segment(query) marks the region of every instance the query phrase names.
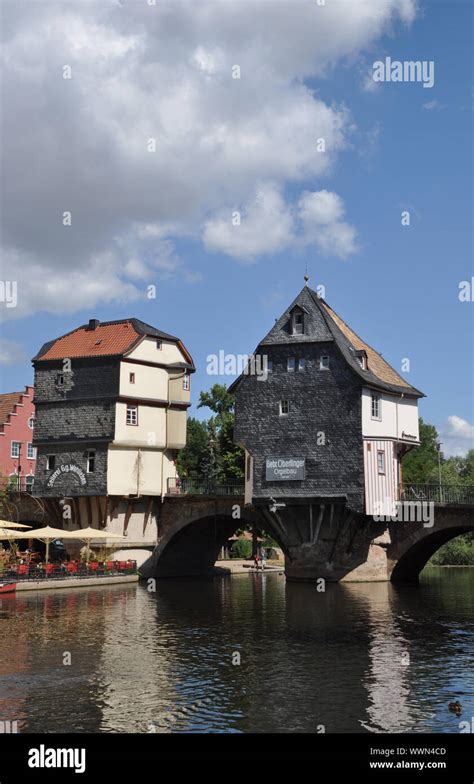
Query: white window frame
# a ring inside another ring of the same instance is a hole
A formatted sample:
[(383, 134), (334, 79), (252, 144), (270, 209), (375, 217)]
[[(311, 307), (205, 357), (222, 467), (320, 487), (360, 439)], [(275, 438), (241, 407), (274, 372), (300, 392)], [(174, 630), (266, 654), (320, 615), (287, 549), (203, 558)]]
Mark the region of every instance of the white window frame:
[[(386, 463), (385, 450), (377, 450), (377, 469), (378, 475), (386, 475)], [(382, 458), (382, 466), (380, 463), (380, 458)]]
[(182, 383), (182, 387), (183, 391), (190, 391), (190, 376), (191, 375), (187, 374), (183, 376)]
[[(51, 471), (55, 470), (55, 461), (56, 457), (57, 456), (49, 454), (51, 455), (46, 455), (46, 469), (47, 471)], [(50, 466), (50, 460), (53, 460), (53, 466)]]
[(298, 357), (298, 365), (297, 370), (298, 368), (298, 372), (304, 372), (305, 370), (305, 359), (304, 357), (300, 357), (299, 359)]
[(319, 365), (319, 369), (322, 370), (328, 370), (329, 368), (330, 363), (330, 359), (329, 355), (322, 355), (320, 358)]
[[(87, 452), (86, 473), (94, 473), (95, 471), (96, 451), (94, 450), (88, 450)], [(91, 459), (93, 462), (93, 466), (91, 469), (90, 464)]]
[[(282, 416), (288, 416), (290, 411), (290, 403), (288, 399), (281, 399), (279, 402), (279, 415)], [(287, 408), (286, 412), (282, 409)]]
[[(126, 426), (138, 426), (138, 405), (127, 405), (126, 410)], [(130, 421), (134, 419), (136, 421)], [(130, 418), (129, 416), (130, 413)]]
[(371, 393), (371, 419), (377, 421), (382, 421), (382, 396), (377, 393)]
[[(304, 313), (302, 312), (294, 311), (293, 315), (292, 334), (297, 335), (304, 334)], [(297, 318), (301, 319), (297, 324)], [(301, 327), (301, 329), (298, 328)]]
[(267, 358), (267, 372), (269, 373), (273, 372), (273, 360)]
[[(34, 476), (33, 474), (29, 474), (25, 476), (25, 486), (26, 490), (30, 490), (33, 489), (34, 483)], [(27, 481), (31, 479), (31, 482)]]
[[(296, 368), (296, 358), (294, 357), (288, 357), (287, 360), (287, 372), (295, 372)], [(291, 362), (293, 365), (293, 367), (290, 366)]]
[[(20, 458), (21, 446), (21, 441), (12, 440), (11, 442), (11, 446), (10, 457), (14, 459), (18, 459)], [(14, 450), (14, 445), (18, 445), (18, 453), (16, 454)]]
[(9, 475), (9, 486), (14, 488), (16, 489), (20, 489), (20, 476), (16, 473), (14, 472)]
[(34, 415), (31, 415), (28, 420), (28, 426), (30, 429), (34, 429), (34, 425), (35, 419)]
[(27, 459), (32, 460), (36, 459), (36, 450), (31, 442), (27, 442)]

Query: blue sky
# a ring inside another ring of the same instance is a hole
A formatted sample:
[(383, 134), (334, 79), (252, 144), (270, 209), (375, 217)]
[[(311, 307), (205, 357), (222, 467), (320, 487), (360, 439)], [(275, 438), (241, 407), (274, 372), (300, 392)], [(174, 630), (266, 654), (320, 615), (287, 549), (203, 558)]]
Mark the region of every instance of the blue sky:
[[(12, 391), (32, 382), (31, 358), (43, 342), (62, 334), (93, 317), (105, 320), (134, 316), (181, 337), (192, 354), (198, 369), (192, 383), (193, 401), (215, 381), (230, 383), (232, 379), (206, 375), (206, 355), (222, 351), (239, 354), (251, 352), (303, 285), (306, 264), (312, 287), (324, 284), (328, 303), (400, 372), (402, 358), (410, 358), (411, 369), (406, 379), (428, 395), (419, 405), (423, 418), (439, 427), (449, 454), (472, 448), (473, 400), (473, 302), (459, 302), (459, 283), (472, 277), (472, 5), (467, 1), (418, 3), (411, 23), (393, 18), (354, 50), (338, 52), (308, 69), (303, 63), (274, 78), (286, 80), (287, 96), (304, 84), (314, 98), (345, 113), (344, 141), (325, 172), (308, 165), (308, 175), (270, 169), (265, 178), (257, 165), (254, 185), (264, 180), (276, 188), (289, 212), (294, 211), (302, 193), (327, 191), (338, 194), (344, 205), (343, 221), (357, 234), (340, 255), (318, 242), (285, 241), (253, 254), (231, 253), (218, 230), (221, 211), (230, 210), (230, 194), (212, 202), (209, 193), (234, 174), (231, 166), (206, 179), (205, 166), (196, 180), (196, 202), (185, 227), (154, 235), (172, 246), (161, 245), (162, 260), (153, 273), (123, 277), (116, 293), (92, 292), (90, 306), (73, 291), (82, 284), (75, 270), (89, 264), (86, 248), (77, 253), (74, 275), (68, 269), (68, 253), (62, 248), (57, 266), (48, 266), (46, 240), (41, 257), (32, 261), (31, 246), (27, 254), (36, 288), (19, 314), (5, 308), (2, 334), (7, 350), (0, 371), (1, 391)], [(384, 83), (366, 90), (373, 62), (388, 56), (397, 60), (434, 60), (436, 85), (430, 90), (417, 83)], [(111, 222), (109, 244), (115, 246), (122, 230), (122, 244), (136, 259), (154, 255), (154, 238), (130, 237), (125, 206), (120, 204), (120, 219)], [(252, 168), (248, 169), (240, 203), (234, 193), (233, 207), (251, 213)], [(43, 280), (58, 280), (55, 304), (43, 294)], [(52, 136), (63, 116), (50, 113), (43, 126)], [(174, 218), (163, 199), (156, 217), (157, 224)], [(195, 229), (199, 221), (213, 223), (214, 241)], [(156, 300), (147, 300), (144, 293), (149, 282), (157, 285)], [(11, 241), (7, 280), (11, 280), (21, 255), (12, 264)], [(410, 226), (401, 226), (401, 211), (410, 210)], [(271, 234), (266, 223), (255, 226), (255, 234)], [(103, 26), (119, 30), (113, 19), (100, 19)], [(27, 22), (21, 17), (12, 20), (20, 31)], [(100, 252), (108, 252), (107, 239), (104, 235)], [(22, 220), (29, 223), (28, 201)], [(275, 221), (282, 221), (282, 211), (275, 210)], [(127, 264), (123, 253), (116, 263)], [(98, 158), (96, 171), (107, 157)]]

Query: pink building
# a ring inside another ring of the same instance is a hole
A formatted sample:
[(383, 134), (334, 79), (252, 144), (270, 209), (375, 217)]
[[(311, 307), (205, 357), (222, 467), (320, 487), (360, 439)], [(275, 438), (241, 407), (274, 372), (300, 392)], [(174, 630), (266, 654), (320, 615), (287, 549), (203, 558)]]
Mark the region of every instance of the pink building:
[(22, 490), (30, 491), (33, 485), (36, 463), (36, 449), (32, 446), (35, 409), (33, 401), (34, 386), (27, 386), (24, 392), (17, 392), (0, 394), (0, 481), (18, 487)]

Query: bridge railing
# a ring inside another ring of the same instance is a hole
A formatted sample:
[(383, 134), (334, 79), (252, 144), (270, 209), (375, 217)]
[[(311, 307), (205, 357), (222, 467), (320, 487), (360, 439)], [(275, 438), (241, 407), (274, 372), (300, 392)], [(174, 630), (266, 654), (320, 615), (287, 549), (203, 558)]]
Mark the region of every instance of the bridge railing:
[(432, 502), (440, 504), (465, 505), (474, 505), (474, 486), (462, 486), (431, 484), (406, 484), (399, 487), (399, 501), (419, 501)]
[(240, 495), (244, 495), (244, 486), (242, 482), (237, 481), (229, 481), (225, 483), (213, 483), (201, 478), (168, 478), (167, 487), (167, 495), (215, 495), (219, 496)]

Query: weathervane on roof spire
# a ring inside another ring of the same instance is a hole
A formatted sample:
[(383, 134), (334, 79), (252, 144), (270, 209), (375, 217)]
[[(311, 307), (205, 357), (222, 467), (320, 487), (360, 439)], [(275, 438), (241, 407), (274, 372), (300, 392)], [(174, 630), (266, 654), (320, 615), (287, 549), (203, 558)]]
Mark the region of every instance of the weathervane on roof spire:
[(307, 264), (306, 263), (304, 279), (305, 283), (305, 286), (308, 286), (309, 277), (308, 274)]

